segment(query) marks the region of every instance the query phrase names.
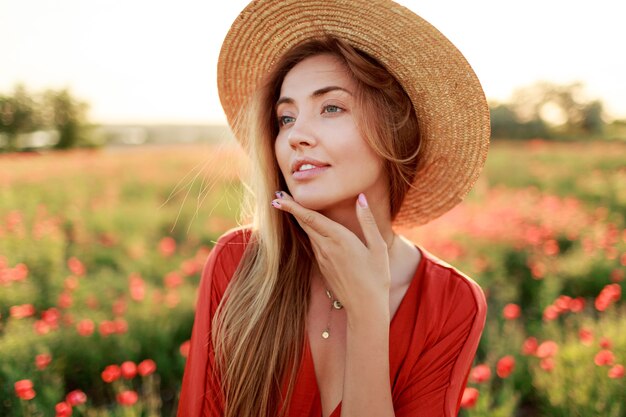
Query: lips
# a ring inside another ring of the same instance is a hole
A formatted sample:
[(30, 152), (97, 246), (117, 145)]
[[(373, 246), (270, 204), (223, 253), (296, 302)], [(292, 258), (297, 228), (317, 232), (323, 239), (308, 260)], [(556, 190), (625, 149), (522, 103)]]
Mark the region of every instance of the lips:
[(324, 167), (329, 166), (331, 165), (324, 163), (326, 162), (319, 161), (312, 158), (298, 158), (293, 162), (291, 166), (292, 174), (298, 171), (302, 165), (309, 164), (313, 165), (317, 167)]

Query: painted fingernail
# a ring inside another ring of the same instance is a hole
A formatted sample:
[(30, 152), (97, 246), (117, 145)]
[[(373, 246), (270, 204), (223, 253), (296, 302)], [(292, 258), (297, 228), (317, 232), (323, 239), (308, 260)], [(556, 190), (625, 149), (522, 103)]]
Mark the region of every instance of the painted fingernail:
[(365, 208), (368, 206), (366, 198), (364, 194), (362, 193), (360, 193), (358, 197), (358, 201), (361, 207)]
[(280, 208), (281, 206), (280, 202), (277, 200), (272, 200), (271, 204), (276, 208)]
[(280, 198), (281, 199), (283, 198), (283, 194), (282, 191), (276, 191), (275, 193), (276, 197)]

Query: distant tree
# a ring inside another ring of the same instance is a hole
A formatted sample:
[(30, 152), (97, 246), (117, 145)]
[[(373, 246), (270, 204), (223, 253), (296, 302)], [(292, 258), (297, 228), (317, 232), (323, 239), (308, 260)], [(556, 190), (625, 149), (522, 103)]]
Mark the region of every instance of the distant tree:
[(37, 113), (37, 103), (22, 84), (18, 84), (14, 88), (13, 95), (0, 95), (0, 133), (5, 135), (6, 141), (6, 149), (10, 151), (15, 150), (16, 140), (19, 134), (31, 132), (39, 128), (41, 121)]
[(568, 137), (586, 135), (598, 135), (602, 133), (605, 125), (604, 110), (602, 102), (598, 100), (590, 100), (586, 97), (583, 84), (579, 82), (562, 85), (546, 82), (538, 82), (532, 85), (518, 89), (513, 94), (510, 103), (495, 105), (491, 108), (493, 137), (529, 138), (536, 137)]
[(68, 149), (87, 141), (86, 134), (88, 104), (73, 98), (67, 89), (57, 91), (55, 90), (48, 90), (43, 93), (42, 110), (42, 116), (46, 125), (58, 131), (59, 135), (59, 141), (53, 146), (58, 149)]

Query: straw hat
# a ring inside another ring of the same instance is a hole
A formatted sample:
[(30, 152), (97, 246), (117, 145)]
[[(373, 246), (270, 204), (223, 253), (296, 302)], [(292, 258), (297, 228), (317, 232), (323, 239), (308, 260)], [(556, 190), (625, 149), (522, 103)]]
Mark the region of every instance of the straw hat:
[(481, 86), (473, 70), (458, 49), (434, 27), (408, 9), (389, 0), (258, 0), (250, 3), (234, 21), (222, 45), (218, 63), (218, 89), (221, 102), (231, 127), (262, 79), (282, 54), (294, 46), (321, 35), (329, 35), (343, 39), (353, 46), (375, 57), (400, 83), (413, 103), (419, 124), (422, 143), (414, 186), (408, 192), (398, 215), (393, 223), (394, 227), (410, 227), (420, 225), (440, 216), (459, 203), (474, 185), (485, 162), (489, 145), (490, 127), (488, 106)]

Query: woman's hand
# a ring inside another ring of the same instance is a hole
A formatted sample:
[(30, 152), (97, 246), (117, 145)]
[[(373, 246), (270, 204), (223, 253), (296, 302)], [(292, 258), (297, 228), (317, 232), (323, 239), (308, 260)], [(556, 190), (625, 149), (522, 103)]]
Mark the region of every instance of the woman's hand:
[(368, 310), (376, 306), (386, 306), (388, 312), (391, 279), (387, 246), (379, 230), (374, 217), (363, 194), (359, 195), (363, 202), (355, 201), (355, 210), (365, 238), (366, 245), (349, 229), (317, 212), (306, 208), (297, 203), (293, 198), (283, 191), (276, 194), (281, 198), (271, 201), (274, 207), (292, 214), (309, 237), (320, 271), (325, 278), (335, 299), (340, 301), (348, 313)]

